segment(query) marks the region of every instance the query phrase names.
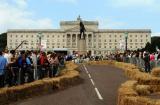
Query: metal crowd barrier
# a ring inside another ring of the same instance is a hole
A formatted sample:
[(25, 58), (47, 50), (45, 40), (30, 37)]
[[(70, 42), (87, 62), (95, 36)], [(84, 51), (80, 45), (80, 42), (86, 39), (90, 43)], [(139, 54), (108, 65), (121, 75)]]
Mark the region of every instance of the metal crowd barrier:
[[(129, 63), (133, 64), (137, 66), (143, 70), (145, 69), (145, 63), (143, 59), (142, 58), (132, 57), (131, 58), (127, 57), (123, 57), (123, 62), (128, 63)], [(153, 60), (155, 61), (150, 61), (150, 64), (151, 70), (156, 67), (160, 67), (160, 60)]]
[[(32, 67), (33, 73), (33, 77), (34, 81), (37, 80), (41, 79), (40, 78), (40, 72), (41, 66), (39, 65), (35, 65), (33, 69)], [(21, 70), (22, 72), (21, 68), (17, 67), (11, 67), (12, 71), (13, 69), (16, 70), (17, 70), (17, 74), (15, 75), (17, 75), (17, 79), (16, 83), (13, 84), (16, 85), (14, 84), (19, 85), (21, 84)], [(8, 71), (10, 70), (5, 70), (5, 75), (4, 73), (5, 77), (5, 81), (4, 79), (5, 87), (7, 86), (8, 88), (8, 80), (6, 79), (11, 78), (7, 76), (10, 75)], [(60, 71), (63, 70), (63, 69), (65, 66), (64, 62), (63, 64), (61, 64), (58, 66), (57, 75), (59, 75)], [(50, 64), (48, 72), (49, 74), (49, 70), (53, 69), (52, 68), (52, 64), (51, 66)], [(25, 84), (28, 77), (25, 75), (24, 74), (25, 78)], [(49, 77), (48, 73), (47, 76), (48, 77)]]

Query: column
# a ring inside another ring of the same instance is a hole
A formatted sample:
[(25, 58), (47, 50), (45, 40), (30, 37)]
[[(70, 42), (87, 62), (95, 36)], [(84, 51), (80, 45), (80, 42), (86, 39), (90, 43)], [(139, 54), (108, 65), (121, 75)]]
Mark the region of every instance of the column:
[(88, 39), (88, 34), (86, 34), (86, 47), (88, 51), (88, 43), (89, 37)]
[(72, 34), (70, 34), (71, 36), (70, 35), (71, 41), (71, 48), (73, 48), (72, 45)]
[(76, 47), (77, 45), (76, 49), (78, 50), (78, 36), (77, 38), (78, 34), (76, 34)]
[(91, 52), (92, 54), (90, 55), (94, 55), (94, 49), (93, 51), (94, 47), (94, 42), (93, 37), (94, 33), (92, 34), (91, 35), (91, 44), (92, 42), (91, 50), (92, 48)]

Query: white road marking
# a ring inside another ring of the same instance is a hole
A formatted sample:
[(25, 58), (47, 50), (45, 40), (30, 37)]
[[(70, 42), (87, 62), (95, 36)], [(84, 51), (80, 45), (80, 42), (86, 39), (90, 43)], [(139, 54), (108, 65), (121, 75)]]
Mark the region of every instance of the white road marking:
[(95, 84), (93, 80), (94, 79), (90, 79), (92, 84), (93, 84), (94, 87), (95, 85)]
[(84, 66), (86, 65), (83, 65), (85, 70), (89, 77), (93, 86), (95, 87), (95, 90), (99, 99), (102, 100), (103, 100), (103, 98), (100, 93), (98, 89), (96, 88), (95, 83), (91, 77), (91, 76), (86, 67)]
[(99, 99), (102, 100), (103, 100), (103, 99), (100, 93), (96, 87), (95, 90), (97, 94)]
[(91, 75), (89, 73), (88, 75), (91, 80)]

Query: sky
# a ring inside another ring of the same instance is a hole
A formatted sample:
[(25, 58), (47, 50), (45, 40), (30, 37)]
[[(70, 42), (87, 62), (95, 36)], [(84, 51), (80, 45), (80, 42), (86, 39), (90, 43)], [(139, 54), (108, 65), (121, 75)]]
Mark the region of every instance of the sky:
[(93, 21), (95, 20), (99, 22), (99, 28), (104, 29), (151, 29), (153, 34), (155, 35), (159, 35), (160, 37), (160, 0), (0, 0), (0, 33), (6, 32), (8, 28), (9, 29), (55, 29), (60, 28), (59, 23), (59, 22), (63, 20), (68, 21), (76, 20), (79, 15), (81, 16), (82, 20), (86, 20)]

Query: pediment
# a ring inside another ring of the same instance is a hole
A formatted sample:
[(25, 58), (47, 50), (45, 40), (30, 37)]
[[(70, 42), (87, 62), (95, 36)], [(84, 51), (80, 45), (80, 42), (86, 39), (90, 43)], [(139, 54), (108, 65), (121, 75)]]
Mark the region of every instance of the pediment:
[[(80, 26), (75, 26), (75, 27), (67, 29), (64, 31), (75, 32), (79, 32), (80, 30)], [(92, 32), (96, 30), (86, 27), (85, 26), (86, 31), (89, 31)]]

